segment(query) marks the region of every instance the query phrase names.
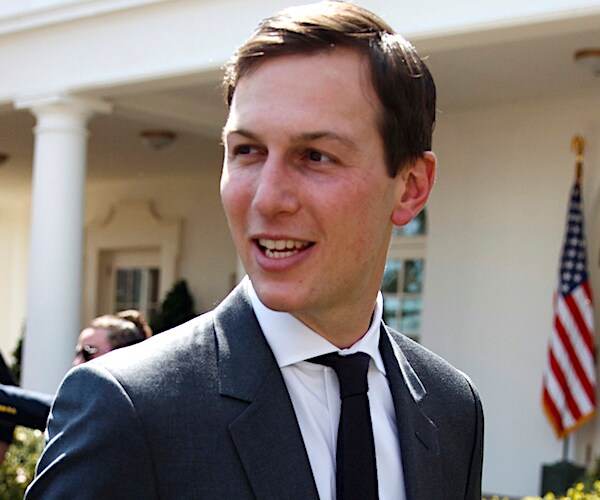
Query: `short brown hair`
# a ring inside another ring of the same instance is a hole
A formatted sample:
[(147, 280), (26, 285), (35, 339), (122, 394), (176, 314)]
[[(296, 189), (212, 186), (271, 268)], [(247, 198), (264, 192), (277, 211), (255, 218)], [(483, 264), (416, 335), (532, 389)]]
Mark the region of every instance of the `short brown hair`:
[(135, 344), (144, 340), (145, 336), (132, 321), (118, 317), (114, 315), (104, 315), (94, 319), (90, 324), (90, 328), (108, 330), (108, 338), (111, 345), (111, 350)]
[(127, 320), (133, 323), (138, 329), (141, 334), (144, 338), (148, 338), (152, 336), (153, 332), (144, 314), (137, 310), (133, 309), (128, 309), (116, 313), (117, 317)]
[(422, 156), (424, 152), (430, 150), (435, 119), (436, 94), (434, 81), (428, 69), (413, 46), (376, 15), (365, 9), (344, 1), (329, 0), (317, 3), (288, 8), (272, 17), (263, 20), (253, 34), (237, 51), (225, 67), (224, 87), (226, 102), (230, 106), (239, 80), (268, 58), (317, 52), (331, 49), (340, 46), (357, 50), (368, 59), (373, 87), (381, 103), (383, 111), (379, 119), (379, 128), (384, 144), (387, 168), (393, 178), (405, 164)]

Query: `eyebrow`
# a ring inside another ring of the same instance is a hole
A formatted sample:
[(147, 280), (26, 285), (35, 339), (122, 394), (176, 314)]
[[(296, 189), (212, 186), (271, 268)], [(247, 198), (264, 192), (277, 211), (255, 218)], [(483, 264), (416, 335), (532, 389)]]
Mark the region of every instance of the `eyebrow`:
[(339, 142), (352, 149), (356, 149), (356, 143), (347, 137), (343, 135), (339, 134), (335, 132), (324, 130), (326, 131), (318, 131), (299, 134), (295, 136), (292, 136), (292, 141), (297, 142), (305, 142), (317, 140), (321, 139), (332, 140)]
[[(357, 149), (356, 143), (347, 137), (335, 132), (325, 130), (321, 131), (307, 132), (294, 135), (291, 137), (291, 141), (295, 143), (308, 142), (322, 139), (333, 140), (341, 143), (352, 150)], [(225, 142), (226, 135), (237, 134), (252, 140), (259, 142), (261, 142), (260, 136), (246, 129), (241, 128), (239, 129), (230, 129), (224, 128), (222, 134), (222, 141)]]
[(233, 134), (237, 134), (248, 138), (260, 142), (259, 136), (248, 130), (244, 129), (229, 129), (225, 126), (222, 131), (222, 135), (221, 139), (224, 144), (225, 142), (226, 136)]

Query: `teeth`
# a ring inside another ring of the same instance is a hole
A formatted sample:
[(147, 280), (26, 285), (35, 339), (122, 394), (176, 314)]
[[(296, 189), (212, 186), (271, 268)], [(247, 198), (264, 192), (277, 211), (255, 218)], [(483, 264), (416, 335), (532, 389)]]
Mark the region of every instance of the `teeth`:
[(268, 258), (285, 258), (291, 256), (301, 249), (308, 247), (311, 243), (295, 240), (286, 240), (282, 239), (280, 240), (262, 239), (262, 238), (258, 240), (259, 245), (265, 248), (265, 253)]
[(310, 244), (309, 243), (295, 240), (277, 240), (263, 239), (259, 239), (259, 244), (264, 247), (270, 250), (299, 249), (306, 247)]
[(295, 252), (294, 251), (290, 251), (280, 252), (281, 251), (275, 252), (267, 249), (265, 252), (265, 255), (270, 258), (279, 259), (288, 257), (292, 256)]

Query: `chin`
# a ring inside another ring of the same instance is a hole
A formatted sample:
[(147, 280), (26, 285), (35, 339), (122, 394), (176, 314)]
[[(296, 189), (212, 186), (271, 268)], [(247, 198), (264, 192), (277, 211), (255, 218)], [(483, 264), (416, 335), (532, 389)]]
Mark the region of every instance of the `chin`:
[(302, 303), (301, 294), (298, 293), (298, 287), (292, 284), (257, 284), (253, 282), (256, 293), (263, 304), (270, 309), (281, 312), (292, 312), (300, 308)]

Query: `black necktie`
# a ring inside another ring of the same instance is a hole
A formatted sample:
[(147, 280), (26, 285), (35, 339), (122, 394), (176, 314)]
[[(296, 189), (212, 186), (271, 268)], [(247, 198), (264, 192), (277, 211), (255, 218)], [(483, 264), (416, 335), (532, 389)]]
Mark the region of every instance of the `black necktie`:
[(370, 358), (368, 354), (360, 353), (344, 356), (335, 353), (318, 356), (308, 361), (328, 366), (334, 369), (339, 379), (341, 404), (341, 411), (338, 429), (336, 456), (336, 482), (337, 500), (369, 500), (378, 498), (377, 473), (374, 440), (367, 393), (368, 389), (367, 374)]

